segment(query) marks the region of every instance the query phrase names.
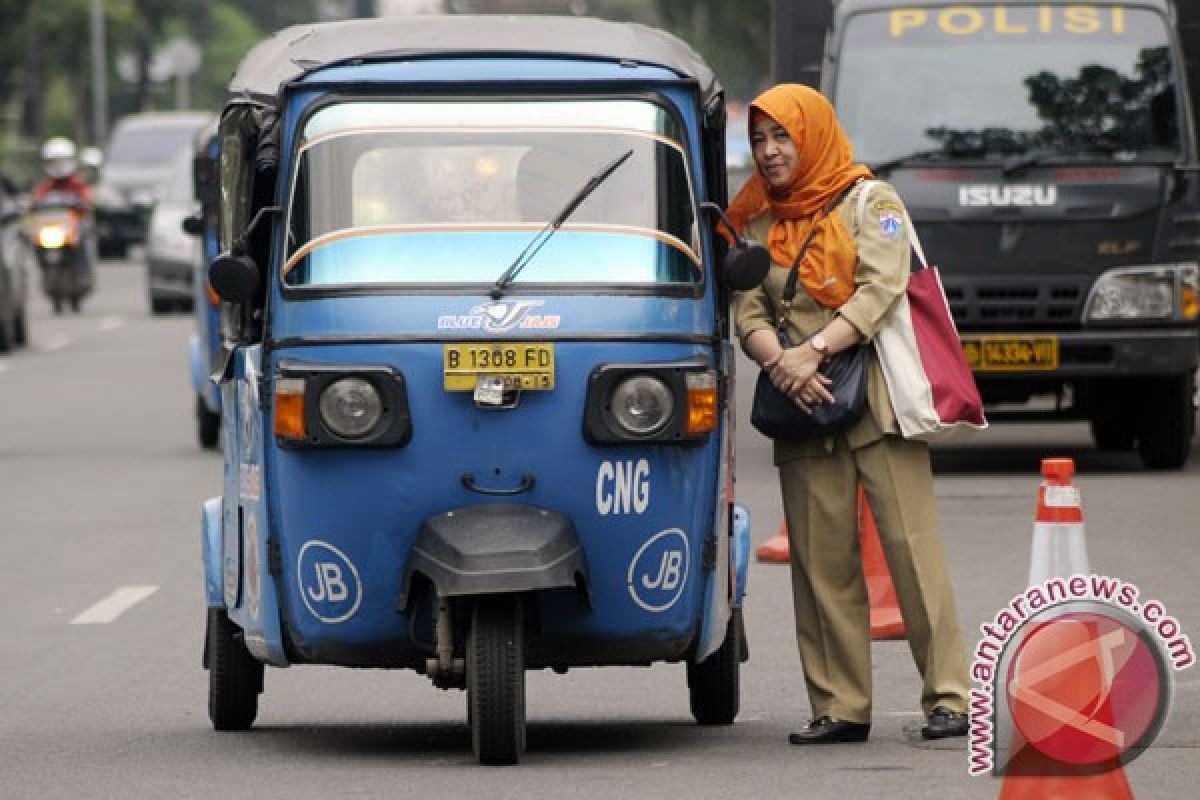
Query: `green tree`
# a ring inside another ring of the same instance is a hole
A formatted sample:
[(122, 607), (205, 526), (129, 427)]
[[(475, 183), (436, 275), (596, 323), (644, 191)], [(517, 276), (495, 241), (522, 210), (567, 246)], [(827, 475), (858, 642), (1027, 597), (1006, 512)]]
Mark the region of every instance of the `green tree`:
[(770, 0), (655, 0), (663, 26), (690, 43), (712, 66), (730, 97), (742, 101), (752, 99), (768, 84), (770, 68)]

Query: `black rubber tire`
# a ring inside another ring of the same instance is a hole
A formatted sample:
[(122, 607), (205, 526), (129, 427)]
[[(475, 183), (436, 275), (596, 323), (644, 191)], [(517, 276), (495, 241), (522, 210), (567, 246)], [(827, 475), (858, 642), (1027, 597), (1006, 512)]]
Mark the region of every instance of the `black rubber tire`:
[(197, 439), (201, 448), (211, 450), (218, 448), (221, 417), (219, 413), (210, 412), (207, 408), (202, 397), (197, 394), (195, 408)]
[(16, 344), (15, 339), (15, 332), (16, 326), (15, 321), (6, 324), (4, 320), (0, 318), (0, 353), (6, 353), (15, 348)]
[(60, 294), (53, 295), (52, 302), (53, 310), (55, 314), (61, 314), (64, 309), (64, 301)]
[(1128, 419), (1116, 419), (1105, 416), (1097, 416), (1090, 419), (1090, 427), (1093, 438), (1098, 449), (1109, 451), (1126, 451), (1132, 449), (1135, 443), (1136, 435), (1135, 425)]
[(1195, 432), (1195, 375), (1190, 372), (1183, 375), (1147, 381), (1143, 389), (1144, 403), (1141, 411), (1143, 427), (1139, 434), (1137, 448), (1144, 465), (1151, 469), (1179, 469), (1184, 466), (1190, 453)]
[(525, 691), (525, 666), (522, 615), (522, 604), (517, 596), (489, 596), (477, 598), (473, 606), (466, 646), (468, 713), (473, 753), (481, 765), (509, 765), (517, 763), (526, 746)]
[(725, 638), (718, 650), (701, 663), (688, 662), (686, 668), (691, 712), (698, 724), (705, 725), (731, 725), (739, 712), (740, 702), (740, 676), (742, 625), (740, 609), (734, 609), (728, 623)]
[(17, 346), (26, 346), (28, 343), (28, 331), (25, 311), (22, 309), (17, 311), (14, 319), (13, 334), (13, 343)]
[(207, 653), (209, 665), (209, 716), (216, 731), (242, 731), (251, 728), (257, 714), (257, 699), (263, 688), (264, 665), (251, 655), (242, 641), (240, 629), (231, 622), (223, 609), (209, 609), (207, 632)]
[(82, 295), (73, 295), (70, 299), (70, 307), (73, 312), (78, 313), (81, 311), (82, 299)]

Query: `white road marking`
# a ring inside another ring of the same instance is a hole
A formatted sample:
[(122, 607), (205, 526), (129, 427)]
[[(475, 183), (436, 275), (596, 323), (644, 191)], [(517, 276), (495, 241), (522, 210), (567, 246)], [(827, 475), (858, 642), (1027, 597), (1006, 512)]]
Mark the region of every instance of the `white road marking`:
[(138, 603), (155, 593), (160, 588), (156, 586), (132, 586), (119, 588), (108, 596), (81, 613), (72, 620), (70, 624), (76, 625), (91, 624), (106, 624), (111, 622)]
[(100, 320), (97, 327), (99, 331), (104, 332), (114, 331), (127, 325), (124, 319), (118, 316), (110, 316)]
[(65, 348), (72, 342), (72, 338), (65, 334), (59, 333), (48, 337), (41, 345), (40, 349), (49, 352), (56, 351)]

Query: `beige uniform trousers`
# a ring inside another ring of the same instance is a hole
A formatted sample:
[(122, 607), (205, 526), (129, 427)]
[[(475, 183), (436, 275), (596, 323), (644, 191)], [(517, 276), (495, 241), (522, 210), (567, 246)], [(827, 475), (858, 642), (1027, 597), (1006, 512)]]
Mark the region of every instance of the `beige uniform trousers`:
[(871, 721), (871, 669), (868, 597), (863, 573), (856, 509), (856, 486), (861, 480), (877, 525), (907, 631), (912, 655), (923, 681), (921, 707), (926, 713), (939, 704), (959, 713), (966, 710), (969, 680), (954, 598), (939, 534), (928, 445), (888, 434), (854, 450), (848, 446), (844, 434), (834, 437), (831, 452), (816, 448), (780, 464), (780, 480), (790, 538), (793, 593), (798, 644), (813, 714), (854, 722)]

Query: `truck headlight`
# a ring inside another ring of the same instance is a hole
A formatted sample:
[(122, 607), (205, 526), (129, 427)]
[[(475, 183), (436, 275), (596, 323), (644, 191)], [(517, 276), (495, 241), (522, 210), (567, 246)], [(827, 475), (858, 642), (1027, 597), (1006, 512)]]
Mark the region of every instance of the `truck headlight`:
[(1103, 273), (1093, 286), (1087, 301), (1084, 317), (1086, 322), (1156, 321), (1195, 320), (1200, 314), (1200, 268), (1195, 263), (1112, 269)]

